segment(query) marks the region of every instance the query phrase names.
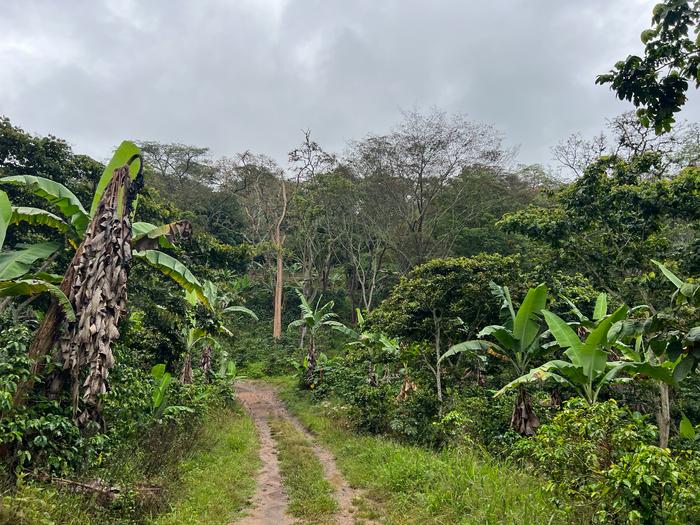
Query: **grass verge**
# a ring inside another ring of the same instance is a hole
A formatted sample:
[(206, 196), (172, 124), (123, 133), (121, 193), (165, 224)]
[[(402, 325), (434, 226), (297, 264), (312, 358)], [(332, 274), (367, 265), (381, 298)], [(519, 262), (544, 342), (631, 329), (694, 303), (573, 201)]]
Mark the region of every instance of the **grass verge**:
[(577, 523), (574, 517), (566, 515), (552, 504), (540, 480), (467, 449), (447, 449), (439, 452), (395, 442), (382, 437), (357, 435), (344, 424), (341, 417), (332, 414), (310, 400), (309, 396), (297, 390), (291, 382), (276, 380), (282, 387), (281, 395), (289, 408), (335, 455), (340, 468), (350, 484), (367, 490), (369, 496), (381, 509), (381, 523), (401, 525), (416, 524), (538, 524), (566, 524)]
[(193, 454), (178, 465), (179, 477), (168, 483), (167, 487), (171, 508), (156, 518), (151, 522), (158, 525), (187, 525), (191, 524), (212, 525), (227, 524), (239, 516), (252, 496), (255, 486), (254, 474), (259, 466), (257, 439), (253, 421), (241, 412), (226, 409), (210, 415), (201, 428), (198, 443)]
[(289, 498), (289, 512), (294, 516), (301, 519), (306, 523), (327, 524), (332, 522), (332, 516), (338, 509), (337, 503), (333, 497), (333, 486), (325, 479), (323, 467), (314, 452), (312, 446), (303, 434), (287, 421), (276, 419), (270, 421), (271, 430), (277, 445), (281, 473)]

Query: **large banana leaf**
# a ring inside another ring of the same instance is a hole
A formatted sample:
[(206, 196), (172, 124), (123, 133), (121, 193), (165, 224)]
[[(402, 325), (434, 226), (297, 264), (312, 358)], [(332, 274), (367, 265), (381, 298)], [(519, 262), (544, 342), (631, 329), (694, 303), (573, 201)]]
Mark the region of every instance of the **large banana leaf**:
[(555, 314), (547, 310), (543, 310), (542, 313), (548, 326), (550, 331), (561, 348), (579, 347), (582, 343), (576, 333), (565, 321)]
[(492, 336), (503, 346), (508, 349), (515, 350), (516, 342), (510, 330), (500, 325), (491, 325), (482, 329), (477, 335), (477, 337), (482, 338), (488, 335)]
[(259, 320), (257, 315), (251, 310), (243, 306), (233, 305), (235, 306), (230, 306), (226, 308), (222, 311), (222, 314), (237, 313), (242, 313), (251, 317), (255, 320)]
[(5, 252), (0, 253), (0, 281), (4, 281), (18, 278), (27, 273), (36, 261), (47, 258), (61, 247), (60, 243), (56, 242), (44, 242), (31, 245), (23, 249)]
[(123, 166), (136, 155), (139, 158), (130, 164), (130, 175), (132, 180), (137, 176), (141, 167), (140, 148), (130, 141), (123, 141), (114, 154), (112, 158), (106, 167), (97, 185), (90, 211), (90, 217), (94, 216), (96, 210), (99, 202), (106, 188), (113, 176), (114, 170)]
[(7, 230), (11, 222), (12, 212), (12, 208), (9, 199), (7, 195), (4, 191), (0, 191), (0, 250), (1, 250), (6, 236)]
[(141, 259), (153, 267), (159, 270), (179, 284), (185, 290), (189, 293), (194, 293), (202, 304), (209, 308), (211, 308), (208, 298), (204, 295), (202, 285), (186, 266), (176, 259), (165, 253), (155, 250), (151, 250), (139, 251), (135, 250), (132, 254), (135, 258)]
[(607, 294), (601, 293), (597, 298), (594, 308), (593, 319), (595, 321), (602, 319), (607, 315), (607, 308), (608, 310), (607, 301)]
[(44, 281), (33, 279), (22, 279), (24, 280), (0, 281), (0, 297), (10, 297), (28, 295), (34, 295), (46, 292), (50, 293), (57, 299), (59, 304), (67, 318), (71, 321), (75, 321), (75, 315), (69, 299), (64, 294), (59, 287)]
[(520, 349), (523, 352), (533, 342), (539, 331), (539, 325), (532, 319), (534, 314), (538, 313), (546, 306), (547, 288), (543, 283), (538, 286), (529, 290), (516, 314), (513, 325), (513, 335), (515, 339), (519, 341)]
[(491, 348), (496, 348), (500, 353), (504, 351), (497, 345), (486, 341), (476, 340), (472, 340), (470, 341), (466, 341), (452, 346), (439, 358), (438, 362), (440, 362), (447, 358), (460, 353), (467, 352), (471, 352), (480, 350), (485, 351)]
[(68, 219), (79, 235), (83, 234), (89, 222), (89, 216), (76, 196), (67, 188), (61, 184), (46, 178), (28, 175), (19, 175), (17, 176), (9, 176), (0, 178), (0, 183), (5, 183), (24, 186), (28, 188), (34, 194), (45, 199), (58, 208), (64, 216)]
[(165, 248), (172, 248), (174, 243), (181, 238), (188, 238), (191, 234), (192, 227), (190, 222), (186, 220), (178, 220), (164, 225), (158, 226), (145, 222), (134, 222), (132, 226), (132, 246), (137, 250), (142, 251), (148, 249), (153, 249), (158, 247)]
[(33, 225), (44, 225), (55, 229), (61, 233), (65, 233), (69, 228), (68, 224), (55, 214), (43, 209), (31, 207), (13, 207), (11, 222), (17, 224), (24, 222)]

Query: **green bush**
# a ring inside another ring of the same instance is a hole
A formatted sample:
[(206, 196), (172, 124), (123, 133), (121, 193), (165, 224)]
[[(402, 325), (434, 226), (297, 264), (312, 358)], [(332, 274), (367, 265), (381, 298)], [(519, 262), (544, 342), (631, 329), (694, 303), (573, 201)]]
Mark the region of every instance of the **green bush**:
[(696, 453), (672, 455), (670, 451), (654, 446), (657, 431), (642, 415), (618, 404), (614, 399), (590, 405), (579, 398), (567, 401), (563, 409), (548, 423), (541, 425), (535, 437), (519, 439), (514, 448), (513, 457), (527, 463), (536, 471), (550, 480), (549, 488), (555, 501), (561, 504), (571, 500), (594, 523), (629, 524), (696, 523), (688, 512), (700, 511), (700, 484), (698, 475), (700, 464)]

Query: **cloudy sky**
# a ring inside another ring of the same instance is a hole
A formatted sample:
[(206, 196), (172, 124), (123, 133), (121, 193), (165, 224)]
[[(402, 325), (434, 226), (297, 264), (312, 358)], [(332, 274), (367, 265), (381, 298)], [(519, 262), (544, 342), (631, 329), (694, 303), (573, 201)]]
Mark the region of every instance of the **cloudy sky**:
[[(386, 131), (400, 119), (400, 109), (436, 107), (497, 126), (511, 145), (520, 145), (520, 162), (551, 162), (550, 147), (575, 130), (590, 136), (603, 128), (605, 120), (629, 108), (604, 87), (594, 85), (595, 76), (629, 53), (642, 51), (638, 33), (648, 26), (654, 0), (243, 0), (62, 1), (2, 0), (0, 7), (0, 112), (28, 131), (64, 137), (79, 151), (103, 160), (123, 138), (210, 146), (214, 155), (226, 155), (249, 149), (285, 161), (287, 151), (301, 140), (301, 129), (311, 129), (314, 137), (329, 151), (342, 151), (348, 140)], [(700, 121), (700, 105), (694, 95), (683, 116)]]

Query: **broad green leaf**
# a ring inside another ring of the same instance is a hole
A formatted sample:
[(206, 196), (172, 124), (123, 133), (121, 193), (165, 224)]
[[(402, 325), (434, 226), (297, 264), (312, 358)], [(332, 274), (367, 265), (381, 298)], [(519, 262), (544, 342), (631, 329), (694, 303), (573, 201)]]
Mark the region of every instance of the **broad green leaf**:
[(34, 279), (25, 279), (21, 280), (0, 281), (0, 297), (8, 297), (34, 295), (47, 292), (54, 296), (58, 301), (67, 319), (71, 321), (75, 321), (75, 315), (71, 304), (69, 300), (61, 290), (60, 288), (50, 283)]
[(502, 346), (508, 349), (515, 350), (516, 342), (509, 330), (502, 326), (496, 325), (490, 325), (481, 330), (477, 335), (477, 337), (482, 338), (485, 336), (490, 335), (494, 337)]
[(162, 252), (155, 250), (146, 250), (144, 251), (133, 251), (132, 254), (135, 258), (143, 260), (172, 279), (188, 292), (196, 294), (199, 301), (211, 310), (211, 306), (203, 291), (201, 284), (185, 265), (171, 256)]
[(555, 314), (547, 310), (542, 310), (542, 313), (548, 326), (550, 331), (561, 348), (577, 347), (581, 346), (581, 342), (575, 331), (563, 320)]
[(189, 221), (183, 220), (179, 220), (167, 224), (158, 226), (144, 222), (135, 222), (132, 226), (132, 236), (131, 243), (133, 248), (140, 251), (147, 249), (162, 248), (173, 248), (176, 240), (191, 233), (191, 225)]
[(48, 211), (39, 208), (29, 207), (12, 207), (12, 218), (11, 220), (13, 224), (18, 224), (21, 222), (25, 222), (31, 225), (44, 225), (55, 229), (61, 233), (65, 233), (68, 229), (68, 224), (56, 215)]
[(607, 341), (607, 334), (613, 324), (623, 319), (627, 314), (628, 310), (627, 306), (623, 305), (610, 315), (601, 321), (600, 321), (598, 325), (587, 337), (585, 341), (585, 345), (593, 346), (604, 345)]
[(603, 319), (607, 314), (607, 294), (602, 293), (597, 297), (595, 305), (593, 316), (593, 320), (596, 321)]
[(61, 247), (60, 243), (56, 242), (45, 242), (32, 245), (22, 249), (5, 252), (0, 253), (0, 281), (15, 279), (25, 275), (36, 261), (49, 257)]
[(11, 204), (7, 195), (4, 191), (0, 191), (0, 250), (2, 249), (9, 225), (10, 225), (13, 212)]
[(4, 183), (23, 186), (36, 195), (45, 199), (59, 209), (63, 216), (67, 218), (78, 234), (82, 236), (89, 222), (90, 218), (77, 197), (67, 188), (61, 184), (46, 178), (28, 175), (20, 175), (16, 176), (9, 176), (0, 178), (0, 183)]
[(242, 313), (249, 316), (255, 320), (259, 320), (257, 315), (251, 310), (243, 306), (239, 306), (235, 305), (236, 306), (230, 306), (226, 308), (222, 311), (222, 314), (237, 313)]
[(547, 290), (545, 284), (541, 284), (535, 288), (531, 288), (527, 293), (521, 305), (516, 314), (513, 325), (513, 337), (520, 342), (520, 350), (525, 350), (532, 342), (539, 331), (539, 326), (532, 319), (533, 315), (540, 312), (546, 306)]
[(631, 373), (643, 375), (663, 382), (672, 385), (676, 383), (672, 374), (672, 370), (669, 366), (659, 365), (653, 365), (648, 362), (621, 362), (615, 362), (615, 364), (619, 363), (622, 368)]
[(164, 374), (166, 370), (166, 365), (162, 363), (161, 364), (157, 364), (152, 367), (151, 371), (151, 375), (154, 379), (159, 380)]
[(653, 259), (651, 260), (662, 272), (676, 287), (680, 289), (684, 282), (679, 278), (669, 269), (661, 263)]
[(449, 357), (463, 352), (480, 350), (485, 351), (490, 348), (494, 348), (502, 352), (504, 350), (497, 345), (486, 341), (476, 340), (471, 340), (454, 345), (451, 347), (439, 358), (438, 363)]
[(130, 141), (123, 141), (114, 154), (112, 158), (106, 167), (98, 183), (94, 194), (89, 216), (92, 217), (96, 210), (99, 202), (106, 188), (113, 176), (114, 170), (123, 166), (136, 155), (140, 157), (130, 165), (130, 175), (132, 180), (136, 178), (141, 167), (140, 148)]
[(356, 331), (348, 327), (344, 324), (338, 321), (329, 321), (328, 325), (333, 329), (354, 340), (360, 339), (360, 334)]
[(676, 382), (679, 382), (686, 378), (696, 366), (696, 360), (692, 356), (688, 355), (681, 359), (675, 367), (673, 371), (673, 376)]
[(604, 372), (606, 367), (608, 354), (596, 345), (585, 344), (577, 348), (571, 348), (565, 352), (574, 364), (581, 367), (585, 375), (589, 380), (593, 379), (603, 372)]
[(216, 284), (209, 280), (205, 280), (203, 287), (203, 292), (205, 296), (213, 308), (217, 308), (218, 302), (218, 288)]
[(679, 427), (679, 435), (686, 439), (695, 439), (696, 435), (696, 430), (691, 422), (683, 412), (681, 420)]

